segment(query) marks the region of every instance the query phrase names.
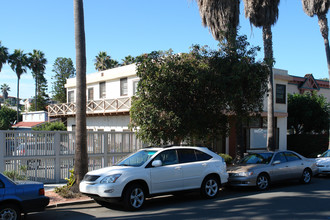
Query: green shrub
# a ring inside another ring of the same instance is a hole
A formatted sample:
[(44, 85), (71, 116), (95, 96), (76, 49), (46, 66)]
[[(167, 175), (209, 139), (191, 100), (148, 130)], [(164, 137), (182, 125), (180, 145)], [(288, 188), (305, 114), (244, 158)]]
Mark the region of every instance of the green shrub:
[(23, 181), (28, 179), (28, 178), (26, 174), (27, 168), (26, 166), (20, 166), (20, 170), (24, 173), (23, 174), (22, 176), (18, 171), (12, 170), (14, 171), (4, 171), (3, 174), (9, 178), (14, 181), (19, 180), (23, 180)]
[(227, 154), (221, 153), (218, 155), (220, 156), (224, 159), (227, 164), (228, 164), (232, 163), (232, 159), (233, 160), (231, 156)]
[(65, 179), (67, 182), (68, 183), (64, 186), (60, 187), (55, 187), (54, 192), (58, 194), (64, 198), (73, 198), (80, 197), (80, 195), (82, 194), (73, 192), (69, 189), (73, 186), (74, 182), (75, 184), (74, 169), (70, 170), (69, 169), (70, 175), (70, 177)]

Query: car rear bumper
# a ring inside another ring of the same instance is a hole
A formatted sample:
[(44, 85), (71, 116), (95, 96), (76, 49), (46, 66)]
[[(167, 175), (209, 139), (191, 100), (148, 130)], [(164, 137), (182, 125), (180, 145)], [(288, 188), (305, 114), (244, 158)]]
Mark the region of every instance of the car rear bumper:
[(45, 208), (49, 203), (49, 197), (43, 196), (41, 197), (36, 199), (26, 200), (22, 201), (22, 205), (24, 213), (34, 212), (43, 211)]

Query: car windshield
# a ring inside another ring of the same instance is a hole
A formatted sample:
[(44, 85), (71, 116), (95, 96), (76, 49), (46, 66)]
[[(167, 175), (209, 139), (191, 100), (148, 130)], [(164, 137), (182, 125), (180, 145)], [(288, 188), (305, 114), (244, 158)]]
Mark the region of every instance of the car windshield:
[(270, 163), (271, 159), (273, 155), (273, 153), (253, 153), (244, 157), (239, 163), (240, 164), (266, 164)]
[(326, 151), (319, 157), (330, 157), (330, 150)]
[(148, 159), (154, 155), (157, 151), (151, 150), (141, 150), (143, 151), (139, 151), (131, 155), (119, 162), (116, 166), (131, 166), (138, 167), (144, 164)]

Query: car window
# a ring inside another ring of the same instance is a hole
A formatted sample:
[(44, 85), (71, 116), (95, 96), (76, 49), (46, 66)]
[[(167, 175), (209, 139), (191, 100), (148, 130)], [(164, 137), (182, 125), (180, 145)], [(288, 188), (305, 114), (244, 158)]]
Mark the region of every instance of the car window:
[(287, 162), (287, 160), (284, 154), (285, 153), (279, 152), (281, 153), (277, 153), (275, 156), (273, 161), (281, 161), (279, 162), (283, 163)]
[(330, 150), (325, 152), (319, 157), (330, 157)]
[(185, 163), (194, 162), (196, 161), (196, 157), (195, 152), (193, 149), (179, 149), (178, 151), (179, 157), (180, 164), (181, 163)]
[(291, 152), (285, 152), (285, 155), (288, 161), (292, 161), (301, 160), (301, 158), (297, 155)]
[(251, 153), (243, 158), (239, 163), (242, 164), (268, 164), (270, 161), (272, 157), (273, 153)]
[(178, 163), (178, 159), (177, 155), (176, 150), (168, 150), (164, 151), (158, 154), (154, 159), (155, 160), (161, 160), (163, 165), (164, 166), (169, 165), (176, 164)]
[(195, 154), (197, 158), (197, 161), (204, 161), (208, 160), (212, 158), (212, 156), (210, 156), (210, 155), (198, 150), (195, 150)]

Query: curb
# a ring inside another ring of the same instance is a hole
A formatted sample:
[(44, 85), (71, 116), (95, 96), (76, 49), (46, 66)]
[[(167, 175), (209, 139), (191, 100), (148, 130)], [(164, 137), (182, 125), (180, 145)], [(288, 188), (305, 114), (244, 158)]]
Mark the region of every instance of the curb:
[(66, 202), (58, 203), (46, 206), (46, 208), (51, 208), (62, 207), (70, 205), (85, 204), (92, 203), (95, 201), (92, 199), (86, 199), (88, 200), (84, 200), (71, 202), (70, 201)]

